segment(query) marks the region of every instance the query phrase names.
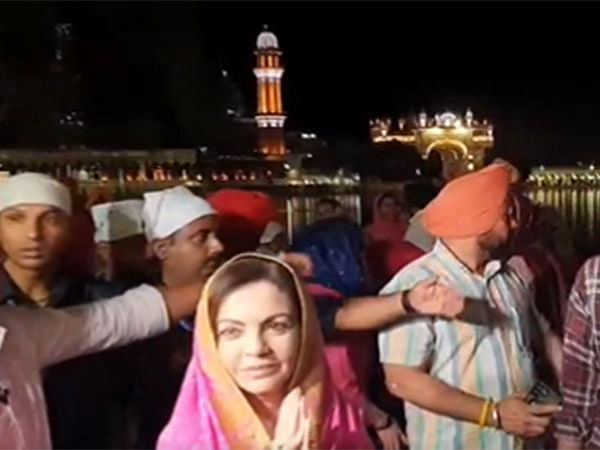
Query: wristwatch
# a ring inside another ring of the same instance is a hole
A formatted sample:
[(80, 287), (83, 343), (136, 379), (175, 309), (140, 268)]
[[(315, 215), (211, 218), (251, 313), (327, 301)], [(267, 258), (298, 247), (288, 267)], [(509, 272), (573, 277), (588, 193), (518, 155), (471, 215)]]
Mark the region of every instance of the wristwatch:
[(409, 297), (409, 292), (411, 291), (403, 291), (401, 295), (402, 295), (402, 306), (405, 312), (408, 313), (413, 313), (417, 312), (415, 308), (410, 304)]

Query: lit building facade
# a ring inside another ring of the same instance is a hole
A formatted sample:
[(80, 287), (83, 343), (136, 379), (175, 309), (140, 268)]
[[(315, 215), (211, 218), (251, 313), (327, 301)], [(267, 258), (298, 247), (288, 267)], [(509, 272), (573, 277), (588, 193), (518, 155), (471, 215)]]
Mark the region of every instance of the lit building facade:
[(264, 32), (259, 33), (256, 44), (256, 64), (254, 71), (257, 82), (257, 106), (255, 118), (258, 129), (258, 151), (268, 159), (279, 159), (284, 157), (287, 153), (284, 136), (284, 125), (286, 117), (283, 108), (281, 88), (281, 82), (284, 71), (281, 61), (282, 52), (280, 51), (277, 37), (265, 28)]
[(552, 188), (574, 186), (600, 186), (600, 168), (592, 164), (588, 166), (559, 166), (549, 167), (541, 166), (533, 168), (527, 179), (528, 184), (533, 187), (543, 188), (546, 187)]
[(483, 166), (486, 152), (494, 144), (493, 127), (486, 120), (480, 121), (474, 118), (472, 111), (469, 108), (463, 118), (451, 112), (445, 112), (429, 118), (424, 111), (412, 120), (401, 118), (394, 125), (390, 119), (376, 119), (370, 121), (370, 134), (372, 142), (376, 144), (395, 142), (416, 148), (423, 159), (428, 159), (432, 151), (437, 151), (442, 160), (445, 179), (451, 179), (463, 173), (475, 170)]

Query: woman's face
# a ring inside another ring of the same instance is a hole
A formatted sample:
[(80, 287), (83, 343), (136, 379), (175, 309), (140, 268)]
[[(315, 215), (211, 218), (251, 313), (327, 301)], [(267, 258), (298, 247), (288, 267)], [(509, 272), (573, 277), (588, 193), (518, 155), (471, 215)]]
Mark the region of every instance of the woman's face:
[(398, 218), (400, 211), (399, 205), (398, 205), (396, 200), (389, 196), (387, 196), (381, 200), (379, 208), (381, 217), (388, 220), (395, 220)]
[(300, 337), (300, 326), (297, 312), (288, 296), (271, 282), (262, 280), (245, 285), (233, 291), (222, 300), (216, 319), (216, 331), (218, 351), (224, 365), (239, 387), (249, 394), (258, 395), (273, 394), (284, 389), (294, 370), (299, 351)]

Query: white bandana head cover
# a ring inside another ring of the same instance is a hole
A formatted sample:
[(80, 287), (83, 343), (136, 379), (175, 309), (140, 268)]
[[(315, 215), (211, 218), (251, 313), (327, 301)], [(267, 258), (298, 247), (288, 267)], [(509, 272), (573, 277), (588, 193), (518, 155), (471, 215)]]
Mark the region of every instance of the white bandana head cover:
[(72, 211), (71, 198), (68, 188), (52, 177), (39, 173), (27, 172), (12, 176), (3, 181), (0, 181), (0, 212), (12, 207), (23, 205), (46, 205), (55, 207), (70, 215)]
[(96, 243), (103, 242), (111, 242), (130, 237), (143, 234), (142, 215), (143, 201), (138, 199), (131, 199), (122, 201), (112, 202), (95, 205), (91, 208), (91, 212), (95, 227), (94, 239)]
[(259, 240), (259, 244), (268, 244), (272, 242), (278, 235), (285, 233), (285, 228), (280, 223), (275, 221), (272, 221), (267, 224)]
[(161, 191), (144, 193), (143, 217), (144, 227), (146, 237), (149, 242), (155, 239), (162, 239), (168, 237), (194, 220), (204, 217), (217, 214), (207, 201), (200, 197), (194, 194), (188, 189), (182, 186), (168, 189)]

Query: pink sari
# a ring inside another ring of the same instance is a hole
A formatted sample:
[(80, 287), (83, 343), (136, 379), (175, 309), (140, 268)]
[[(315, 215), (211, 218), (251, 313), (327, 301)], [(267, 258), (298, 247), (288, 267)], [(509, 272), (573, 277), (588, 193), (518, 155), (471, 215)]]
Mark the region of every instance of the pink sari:
[[(220, 362), (210, 321), (208, 298), (211, 282), (220, 272), (221, 268), (213, 276), (206, 286), (196, 314), (194, 349), (172, 417), (160, 436), (157, 446), (159, 450), (184, 449), (264, 449), (272, 446), (271, 438), (241, 391)], [(362, 418), (362, 413), (353, 403), (348, 401), (332, 386), (323, 355), (321, 334), (314, 309), (294, 271), (284, 263), (274, 258), (256, 254), (241, 254), (222, 267), (244, 258), (258, 258), (280, 264), (293, 276), (300, 297), (301, 331), (301, 349), (295, 370), (289, 385), (290, 390), (299, 386), (305, 398), (305, 412), (310, 419), (309, 448), (329, 449), (372, 448)]]

